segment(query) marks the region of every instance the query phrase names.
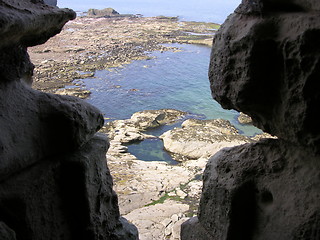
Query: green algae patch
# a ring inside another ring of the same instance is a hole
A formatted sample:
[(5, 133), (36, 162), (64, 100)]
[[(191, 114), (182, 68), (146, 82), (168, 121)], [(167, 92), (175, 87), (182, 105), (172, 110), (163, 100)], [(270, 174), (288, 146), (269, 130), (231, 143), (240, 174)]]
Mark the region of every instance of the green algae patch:
[(169, 200), (179, 201), (179, 203), (182, 199), (178, 196), (170, 196), (167, 192), (165, 195), (161, 197), (157, 200), (154, 200), (154, 201), (150, 203), (145, 205), (145, 207), (152, 206), (158, 204), (163, 204), (165, 201), (171, 199)]

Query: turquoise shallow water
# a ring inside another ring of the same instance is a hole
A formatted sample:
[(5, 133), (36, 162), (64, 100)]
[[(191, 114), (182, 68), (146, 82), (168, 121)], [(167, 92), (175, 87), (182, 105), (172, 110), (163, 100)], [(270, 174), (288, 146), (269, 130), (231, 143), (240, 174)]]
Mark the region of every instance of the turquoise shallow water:
[[(87, 101), (100, 109), (109, 121), (117, 119), (125, 119), (130, 118), (133, 113), (138, 111), (167, 108), (171, 108), (185, 111), (189, 113), (188, 117), (203, 119), (213, 119), (220, 118), (228, 120), (244, 135), (251, 136), (262, 131), (252, 126), (240, 124), (237, 120), (239, 113), (235, 111), (222, 109), (216, 101), (212, 99), (207, 75), (211, 48), (205, 46), (182, 44), (169, 45), (182, 49), (178, 52), (154, 52), (149, 54), (155, 58), (149, 60), (135, 61), (121, 68), (115, 68), (110, 71), (104, 70), (96, 72), (95, 78), (83, 80), (86, 88), (93, 92)], [(128, 146), (130, 152), (140, 159), (148, 161), (165, 161), (171, 164), (174, 163), (169, 154), (163, 151), (163, 142), (159, 139), (151, 139), (138, 144)], [(157, 136), (168, 130), (181, 124), (181, 122), (168, 126), (164, 126), (150, 131), (147, 133)]]
[(253, 135), (259, 131), (254, 127), (239, 124), (237, 120), (238, 112), (222, 109), (220, 105), (212, 99), (209, 86), (209, 82), (207, 74), (210, 54), (210, 48), (205, 46), (182, 44), (174, 44), (173, 46), (181, 48), (181, 52), (155, 52), (150, 55), (156, 58), (149, 60), (136, 61), (122, 68), (115, 68), (110, 71), (105, 70), (97, 71), (94, 79), (88, 79), (84, 80), (85, 85), (92, 93), (90, 97), (87, 101), (101, 109), (106, 118), (115, 119), (124, 119), (129, 118), (135, 112), (145, 110), (168, 108), (178, 109), (196, 115), (197, 118), (210, 119), (220, 118), (227, 119), (241, 131), (245, 135)]

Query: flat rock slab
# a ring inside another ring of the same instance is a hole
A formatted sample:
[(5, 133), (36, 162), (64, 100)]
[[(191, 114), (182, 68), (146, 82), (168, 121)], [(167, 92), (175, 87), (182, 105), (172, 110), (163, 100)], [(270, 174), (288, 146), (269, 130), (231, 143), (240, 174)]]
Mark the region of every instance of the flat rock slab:
[[(167, 239), (171, 236), (178, 237), (177, 235), (180, 231), (180, 227), (183, 221), (187, 220), (182, 213), (186, 212), (189, 208), (188, 204), (183, 204), (173, 201), (169, 200), (164, 202), (163, 204), (159, 204), (135, 210), (124, 216), (139, 228), (140, 240), (148, 240), (155, 239), (153, 240)], [(171, 239), (177, 239), (176, 237)], [(182, 219), (182, 221), (178, 220)]]
[(207, 158), (213, 155), (221, 149), (225, 147), (229, 147), (253, 141), (250, 138), (240, 135), (235, 127), (231, 125), (229, 121), (220, 119), (208, 120), (204, 120), (188, 119), (183, 123), (181, 128), (175, 128), (172, 130), (166, 132), (159, 137), (163, 139), (165, 149), (170, 152), (184, 156), (185, 156), (191, 159), (195, 159), (203, 157)]

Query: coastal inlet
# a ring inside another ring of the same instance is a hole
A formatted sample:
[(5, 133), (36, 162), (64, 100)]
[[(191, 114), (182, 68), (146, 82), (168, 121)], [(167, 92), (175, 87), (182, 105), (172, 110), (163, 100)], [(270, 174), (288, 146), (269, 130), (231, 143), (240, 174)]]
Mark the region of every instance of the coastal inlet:
[[(164, 17), (147, 17), (126, 16), (113, 18), (81, 17), (68, 23), (60, 34), (49, 40), (46, 44), (28, 49), (30, 56), (36, 66), (33, 87), (46, 92), (78, 96), (97, 107), (104, 113), (106, 124), (102, 131), (109, 135), (110, 148), (107, 154), (108, 165), (114, 178), (114, 188), (119, 195), (120, 212), (139, 228), (140, 239), (178, 239), (181, 223), (191, 216), (196, 215), (202, 184), (201, 176), (210, 155), (225, 146), (254, 141), (248, 137), (261, 132), (250, 125), (240, 124), (237, 119), (240, 113), (224, 110), (211, 98), (207, 74), (210, 55), (210, 46), (214, 34), (220, 26), (212, 23), (180, 22), (176, 18)], [(199, 136), (187, 145), (199, 148), (208, 141), (200, 136), (209, 133), (216, 136), (218, 145), (213, 146), (214, 152), (206, 151), (206, 155), (187, 156), (186, 152), (190, 149), (176, 141), (176, 136)], [(155, 149), (151, 151), (146, 147), (151, 145)], [(179, 149), (174, 146), (184, 146), (184, 150)], [(164, 151), (163, 141), (167, 150)], [(211, 131), (203, 129), (216, 129)]]

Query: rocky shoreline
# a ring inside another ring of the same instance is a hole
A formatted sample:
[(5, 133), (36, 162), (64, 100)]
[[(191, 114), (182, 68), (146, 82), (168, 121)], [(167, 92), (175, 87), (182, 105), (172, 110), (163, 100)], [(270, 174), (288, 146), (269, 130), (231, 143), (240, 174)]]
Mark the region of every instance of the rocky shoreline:
[[(29, 48), (28, 51), (31, 59), (35, 66), (33, 88), (47, 92), (68, 95), (73, 95), (81, 98), (85, 98), (89, 96), (90, 92), (84, 88), (80, 81), (73, 81), (76, 79), (81, 79), (94, 77), (96, 70), (107, 69), (115, 67), (119, 67), (129, 63), (134, 60), (149, 59), (149, 53), (153, 51), (179, 51), (179, 49), (162, 45), (169, 43), (186, 43), (211, 45), (213, 37), (219, 25), (213, 23), (193, 22), (180, 22), (175, 18), (161, 16), (156, 17), (121, 16), (123, 17), (79, 17), (74, 20), (67, 23), (60, 34), (52, 38), (42, 45)], [(64, 86), (72, 86), (67, 88)]]
[[(130, 119), (109, 121), (102, 131), (110, 137), (110, 146), (107, 153), (108, 165), (112, 173), (115, 185), (114, 189), (118, 194), (120, 211), (123, 216), (139, 228), (140, 240), (161, 239), (180, 239), (180, 225), (190, 217), (196, 216), (202, 188), (202, 175), (209, 158), (222, 148), (255, 142), (259, 139), (272, 137), (266, 134), (259, 137), (251, 138), (240, 135), (235, 127), (231, 125), (229, 121), (221, 119), (209, 120), (188, 119), (188, 113), (172, 109), (162, 109), (160, 110), (148, 110), (134, 113)], [(165, 162), (153, 161), (143, 161), (138, 159), (128, 151), (128, 144), (151, 138), (160, 138), (146, 133), (146, 131), (164, 125), (171, 124), (178, 121), (182, 122), (181, 126), (165, 132), (160, 137), (164, 142), (164, 149), (171, 153), (172, 158), (181, 162), (176, 165), (171, 165)]]
[[(115, 183), (114, 190), (118, 193), (120, 210), (122, 215), (138, 227), (141, 240), (160, 239), (180, 239), (180, 225), (189, 218), (196, 215), (202, 187), (202, 175), (209, 158), (222, 148), (253, 142), (258, 139), (271, 136), (262, 136), (252, 139), (241, 135), (228, 121), (220, 119), (212, 120), (185, 119), (188, 113), (170, 109), (148, 110), (136, 113), (129, 119), (112, 121), (107, 123), (101, 130), (109, 136), (110, 145), (107, 155), (107, 161)], [(162, 45), (166, 43), (186, 43), (211, 45), (213, 35), (219, 26), (211, 23), (179, 22), (175, 18), (165, 17), (148, 17), (125, 16), (113, 18), (80, 17), (66, 24), (62, 32), (43, 45), (29, 48), (29, 54), (36, 68), (34, 78), (33, 87), (42, 91), (64, 95), (71, 95), (83, 98), (89, 97), (90, 93), (81, 83), (81, 79), (94, 77), (96, 70), (118, 67), (128, 64), (133, 60), (146, 59), (151, 57), (147, 54), (153, 51), (179, 51), (179, 49)], [(145, 133), (149, 129), (171, 124), (183, 120), (182, 126), (163, 133), (160, 137), (164, 143), (164, 147), (179, 164), (171, 165), (165, 162), (151, 161), (141, 161), (128, 152), (128, 144), (158, 137)]]

